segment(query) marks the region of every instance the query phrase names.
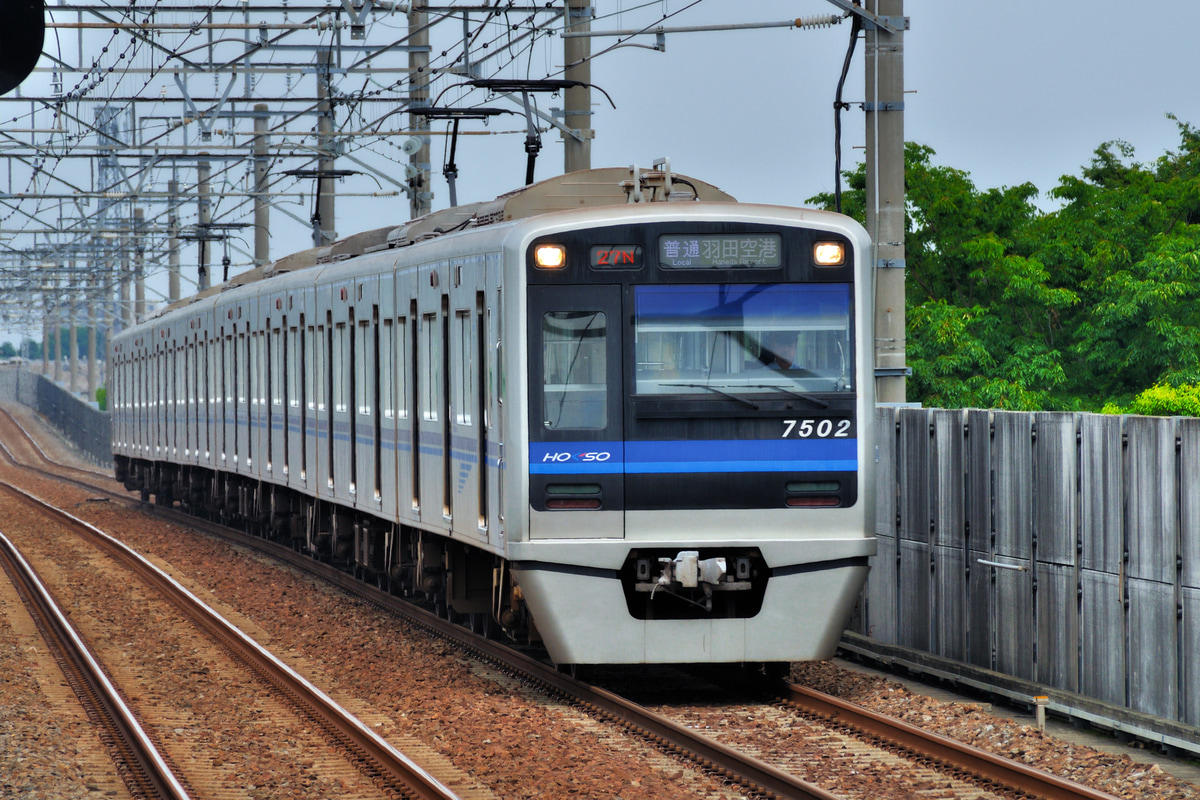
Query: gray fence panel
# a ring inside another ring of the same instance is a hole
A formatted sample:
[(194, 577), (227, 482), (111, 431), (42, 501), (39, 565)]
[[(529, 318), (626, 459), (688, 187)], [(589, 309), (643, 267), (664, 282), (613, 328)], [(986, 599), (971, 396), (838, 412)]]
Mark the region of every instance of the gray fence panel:
[(927, 409), (901, 408), (898, 415), (899, 422), (897, 479), (899, 488), (899, 524), (898, 539), (928, 543), (930, 539), (931, 516), (930, 511), (929, 476), (931, 471), (929, 422), (931, 414)]
[(962, 547), (948, 547), (932, 545), (933, 565), (931, 587), (931, 614), (932, 620), (931, 653), (961, 661), (966, 657), (966, 640), (967, 625), (965, 596), (966, 592), (964, 553)]
[(877, 436), (876, 490), (875, 495), (875, 531), (877, 535), (895, 536), (897, 522), (897, 466), (896, 411), (895, 407), (877, 407), (875, 411), (875, 428)]
[(998, 560), (1032, 559), (1032, 533), (1033, 529), (1032, 502), (1033, 475), (1032, 452), (1032, 415), (1027, 413), (996, 411), (994, 415), (993, 457), (995, 468), (995, 495), (994, 499), (995, 553)]
[(1175, 583), (1178, 548), (1178, 530), (1175, 452), (1175, 419), (1154, 417), (1126, 417), (1124, 428), (1128, 444), (1126, 451), (1127, 476), (1126, 545), (1129, 554), (1128, 573), (1130, 577), (1170, 584)]
[(891, 536), (877, 536), (877, 554), (870, 558), (871, 572), (865, 590), (864, 624), (866, 635), (882, 643), (899, 644), (897, 625), (898, 616), (897, 561), (896, 539)]
[(1177, 718), (1179, 672), (1175, 590), (1174, 585), (1133, 578), (1128, 580), (1129, 612), (1129, 707), (1135, 710), (1171, 719)]
[(1193, 726), (1200, 726), (1200, 589), (1185, 587), (1181, 592), (1181, 602), (1183, 607), (1182, 678), (1182, 721)]
[(968, 609), (968, 643), (967, 660), (972, 664), (989, 669), (994, 669), (994, 592), (991, 579), (992, 569), (977, 562), (990, 559), (990, 553), (972, 550), (969, 553), (967, 584), (966, 589)]
[(1123, 554), (1124, 506), (1124, 469), (1122, 451), (1122, 419), (1115, 416), (1084, 414), (1080, 421), (1080, 489), (1081, 566), (1087, 569), (1117, 574), (1122, 561)]
[(1126, 651), (1124, 624), (1124, 610), (1120, 578), (1115, 574), (1084, 569), (1080, 574), (1082, 596), (1081, 626), (1081, 673), (1080, 689), (1083, 694), (1111, 704), (1124, 705), (1126, 701), (1125, 675)]
[(1037, 680), (1045, 685), (1076, 692), (1079, 685), (1079, 619), (1077, 597), (1077, 574), (1074, 566), (1039, 563), (1037, 567), (1037, 621), (1038, 637), (1037, 660)]
[(900, 556), (897, 577), (899, 582), (898, 601), (898, 620), (899, 644), (928, 652), (930, 641), (930, 545), (922, 542), (915, 542), (899, 539), (898, 543)]
[(1076, 563), (1078, 528), (1078, 506), (1077, 417), (1073, 414), (1051, 413), (1036, 413), (1035, 418), (1034, 467), (1036, 479), (1034, 491), (1034, 528), (1037, 538), (1037, 561), (1072, 566)]
[(985, 553), (985, 560), (993, 555), (992, 536), (992, 464), (991, 411), (970, 409), (967, 413), (966, 490), (967, 494), (965, 516), (968, 532), (970, 549)]
[[(1200, 590), (1200, 418), (1178, 419), (1178, 430), (1180, 441), (1180, 553), (1182, 560), (1181, 583), (1186, 587)], [(1192, 625), (1200, 627), (1200, 618), (1191, 617)], [(1200, 683), (1195, 687), (1200, 693)]]
[(995, 591), (996, 668), (1003, 673), (1034, 681), (1034, 655), (1036, 634), (1031, 566), (1030, 560), (1008, 558), (1004, 559), (1006, 563), (1019, 564), (1024, 567), (1023, 571), (1012, 569), (995, 569)]
[(965, 486), (965, 442), (964, 435), (965, 413), (960, 410), (931, 410), (931, 417), (933, 428), (933, 466), (930, 472), (932, 503), (932, 541), (935, 545), (965, 548), (966, 521), (964, 516)]

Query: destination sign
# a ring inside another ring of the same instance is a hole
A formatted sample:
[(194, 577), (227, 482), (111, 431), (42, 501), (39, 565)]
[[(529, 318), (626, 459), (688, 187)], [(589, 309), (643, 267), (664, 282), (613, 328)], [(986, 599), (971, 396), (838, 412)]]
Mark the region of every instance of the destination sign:
[(781, 234), (723, 234), (677, 235), (667, 234), (659, 237), (659, 266), (670, 269), (694, 269), (736, 267), (751, 268), (772, 268), (781, 266)]

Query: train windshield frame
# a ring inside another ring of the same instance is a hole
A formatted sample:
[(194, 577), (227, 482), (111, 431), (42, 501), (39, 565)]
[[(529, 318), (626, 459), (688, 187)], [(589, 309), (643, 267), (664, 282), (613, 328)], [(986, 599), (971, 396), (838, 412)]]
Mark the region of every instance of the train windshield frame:
[(840, 282), (816, 283), (772, 283), (634, 284), (633, 330), (635, 357), (634, 395), (722, 394), (737, 397), (795, 392), (818, 393), (846, 393), (855, 391), (853, 284)]

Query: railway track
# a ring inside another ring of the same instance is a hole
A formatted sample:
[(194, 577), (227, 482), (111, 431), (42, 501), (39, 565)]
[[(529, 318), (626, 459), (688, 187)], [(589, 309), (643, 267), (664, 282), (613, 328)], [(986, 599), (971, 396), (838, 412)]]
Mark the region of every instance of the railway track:
[[(576, 681), (541, 662), (484, 639), (393, 596), (358, 581), (346, 573), (280, 545), (158, 507), (148, 507), (154, 513), (189, 527), (199, 528), (284, 561), (378, 607), (403, 616), (440, 637), (548, 692), (563, 698), (592, 715), (614, 722), (665, 752), (690, 761), (721, 780), (736, 782), (750, 794), (767, 797), (799, 797), (832, 800), (838, 796), (804, 781), (782, 769), (741, 752), (604, 689)], [(801, 687), (788, 687), (780, 700), (810, 718), (822, 718), (860, 738), (875, 741), (920, 761), (935, 761), (944, 769), (1003, 797), (1043, 797), (1049, 800), (1112, 800), (1111, 796), (894, 721)], [(129, 502), (128, 496), (99, 487), (83, 475), (78, 482)], [(43, 454), (40, 458), (49, 466), (55, 463)]]
[[(0, 491), (102, 550), (162, 596), (184, 616), (294, 709), (319, 729), (325, 739), (333, 743), (362, 775), (376, 785), (384, 796), (438, 800), (455, 800), (456, 795), (270, 652), (253, 641), (151, 562), (104, 532), (9, 483), (0, 481)], [(169, 777), (159, 777), (149, 768), (131, 768), (123, 771), (132, 774), (150, 773), (150, 779), (139, 778), (129, 784), (134, 797), (186, 798), (187, 793), (170, 793), (180, 783)], [(117, 744), (119, 763), (142, 764), (153, 759), (135, 750), (132, 756), (124, 754), (134, 746)], [(117, 742), (132, 741), (136, 745), (150, 742), (143, 732), (139, 742), (138, 730), (112, 737)]]
[(109, 679), (66, 616), (60, 609), (39, 577), (8, 537), (0, 532), (0, 563), (27, 608), (52, 655), (89, 718), (98, 728), (100, 738), (108, 749), (120, 775), (134, 798), (160, 798), (164, 800), (184, 800), (190, 797), (189, 793)]

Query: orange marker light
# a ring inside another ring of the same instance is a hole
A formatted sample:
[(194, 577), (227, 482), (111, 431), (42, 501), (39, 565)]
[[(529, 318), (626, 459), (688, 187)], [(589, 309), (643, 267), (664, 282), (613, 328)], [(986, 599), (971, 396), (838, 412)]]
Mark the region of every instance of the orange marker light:
[(839, 242), (819, 242), (814, 245), (813, 255), (814, 261), (817, 266), (839, 266), (845, 263), (845, 249), (843, 244)]
[(551, 244), (538, 245), (535, 249), (534, 256), (535, 263), (539, 268), (548, 269), (561, 269), (565, 264), (566, 258), (565, 247), (561, 245)]

